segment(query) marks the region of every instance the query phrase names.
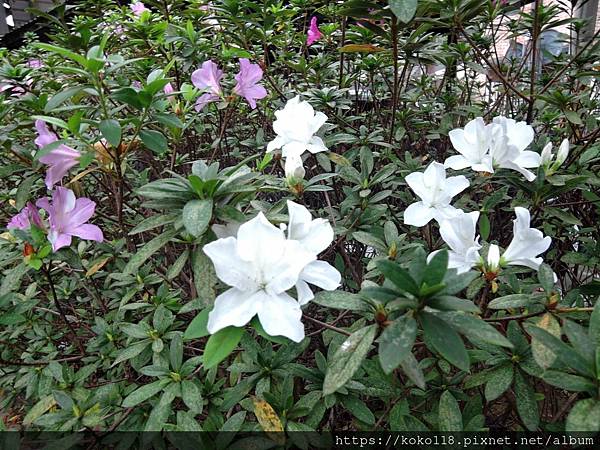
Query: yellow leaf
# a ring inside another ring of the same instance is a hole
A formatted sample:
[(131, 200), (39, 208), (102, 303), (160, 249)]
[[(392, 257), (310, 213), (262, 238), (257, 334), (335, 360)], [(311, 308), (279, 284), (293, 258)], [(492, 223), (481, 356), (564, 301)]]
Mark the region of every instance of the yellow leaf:
[(343, 53), (372, 53), (384, 51), (384, 49), (371, 44), (349, 44), (339, 48), (339, 51)]
[(253, 397), (254, 408), (254, 412), (261, 427), (264, 431), (268, 433), (270, 438), (281, 445), (285, 444), (285, 436), (283, 433), (283, 426), (278, 416), (270, 404), (263, 400)]
[(94, 274), (100, 270), (111, 258), (107, 257), (102, 260), (96, 263), (87, 271), (85, 276), (88, 277), (92, 276)]
[(349, 166), (350, 164), (348, 160), (343, 156), (333, 152), (330, 152), (328, 155), (330, 160), (334, 162), (336, 164), (342, 166)]

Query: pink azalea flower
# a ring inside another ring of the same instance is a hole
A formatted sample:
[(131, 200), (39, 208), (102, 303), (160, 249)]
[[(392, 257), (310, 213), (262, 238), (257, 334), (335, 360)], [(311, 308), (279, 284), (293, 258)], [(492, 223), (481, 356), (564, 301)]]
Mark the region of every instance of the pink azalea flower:
[(44, 228), (42, 221), (37, 208), (29, 201), (26, 206), (17, 214), (13, 216), (7, 226), (8, 229), (18, 229), (22, 230), (27, 229), (33, 224), (40, 228)]
[(220, 98), (221, 92), (220, 81), (223, 76), (223, 71), (219, 69), (217, 65), (209, 59), (203, 63), (200, 69), (195, 70), (192, 74), (191, 79), (193, 84), (196, 88), (209, 91), (199, 97), (196, 102), (195, 108), (198, 112), (202, 110), (206, 104), (216, 101)]
[(49, 214), (49, 228), (48, 239), (52, 246), (54, 252), (58, 251), (61, 247), (70, 246), (73, 236), (86, 240), (91, 240), (99, 242), (103, 242), (103, 234), (100, 228), (95, 225), (86, 223), (93, 216), (96, 204), (91, 200), (87, 198), (82, 198), (76, 199), (74, 193), (69, 189), (59, 186), (53, 191), (51, 204), (48, 198), (43, 198), (35, 202), (37, 206), (46, 210)]
[(131, 87), (136, 90), (141, 90), (142, 88), (143, 87), (141, 82), (137, 80), (135, 80), (131, 83)]
[(307, 35), (307, 46), (311, 45), (315, 42), (321, 39), (323, 35), (322, 34), (319, 29), (317, 23), (317, 18), (318, 17), (314, 16), (311, 18), (310, 25)]
[[(63, 144), (57, 148), (52, 150), (48, 153), (39, 158), (40, 162), (49, 166), (46, 176), (45, 183), (49, 190), (64, 177), (69, 170), (71, 168), (79, 163), (80, 153), (76, 150)], [(35, 139), (35, 143), (40, 149), (58, 140), (57, 136), (49, 130), (45, 122), (41, 120), (36, 120), (35, 125), (39, 136)]]
[(143, 12), (148, 11), (150, 10), (144, 6), (146, 5), (144, 5), (142, 1), (138, 1), (131, 4), (130, 7), (135, 16), (141, 16)]
[(240, 68), (240, 72), (235, 77), (237, 84), (234, 89), (234, 93), (244, 97), (247, 101), (252, 109), (256, 109), (256, 100), (264, 98), (267, 94), (266, 89), (261, 85), (257, 84), (262, 78), (263, 72), (258, 64), (251, 64), (247, 58), (239, 58)]

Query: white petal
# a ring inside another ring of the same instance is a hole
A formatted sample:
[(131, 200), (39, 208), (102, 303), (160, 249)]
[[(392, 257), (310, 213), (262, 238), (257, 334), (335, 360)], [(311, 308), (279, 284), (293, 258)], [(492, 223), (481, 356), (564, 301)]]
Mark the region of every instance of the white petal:
[(309, 302), (314, 298), (314, 294), (307, 283), (303, 279), (299, 279), (295, 286), (296, 288), (298, 299), (298, 303), (301, 305), (307, 304)]
[(266, 333), (272, 336), (285, 336), (295, 342), (300, 342), (305, 338), (304, 327), (301, 321), (302, 312), (299, 303), (285, 292), (279, 295), (269, 295), (263, 291), (256, 294), (261, 297), (260, 308), (258, 312), (259, 320)]
[(415, 202), (407, 207), (404, 213), (404, 224), (411, 225), (421, 227), (425, 225), (434, 218), (434, 208), (427, 206), (422, 202)]
[(301, 156), (307, 148), (307, 144), (297, 141), (291, 141), (282, 146), (282, 155), (284, 158), (295, 157), (297, 158)]
[(310, 140), (307, 146), (307, 150), (312, 153), (317, 153), (325, 151), (328, 151), (328, 149), (325, 145), (322, 139), (318, 136), (313, 136)]
[(490, 271), (494, 271), (498, 269), (500, 261), (500, 253), (499, 248), (496, 244), (491, 244), (488, 250), (487, 261), (488, 268)]
[(340, 286), (341, 280), (341, 276), (340, 272), (328, 263), (324, 261), (317, 260), (312, 262), (305, 266), (301, 273), (299, 278), (310, 284), (315, 285), (325, 290), (331, 291), (336, 289)]
[(455, 196), (464, 190), (469, 187), (470, 183), (466, 177), (462, 175), (456, 176), (447, 178), (445, 187), (447, 192), (450, 197), (454, 197)]
[(289, 218), (287, 232), (288, 239), (301, 240), (308, 236), (310, 230), (310, 225), (312, 221), (312, 216), (309, 210), (304, 206), (288, 200), (287, 205)]
[(279, 294), (286, 291), (295, 285), (299, 278), (301, 272), (305, 266), (316, 259), (316, 254), (305, 250), (299, 241), (291, 240), (285, 240), (281, 245), (283, 249), (283, 254), (281, 259), (268, 266), (264, 266), (262, 269), (264, 280), (266, 284), (265, 289), (269, 294)]
[(523, 175), (527, 181), (531, 181), (535, 180), (536, 176), (534, 173), (512, 162), (505, 162), (505, 163), (501, 165), (501, 167), (517, 171)]
[(228, 237), (211, 242), (203, 247), (203, 251), (212, 260), (217, 277), (228, 285), (244, 291), (256, 290), (257, 286), (255, 276), (255, 269), (251, 263), (240, 258), (237, 252), (237, 240), (233, 237)]
[(431, 202), (432, 198), (431, 192), (425, 185), (423, 172), (413, 172), (405, 176), (405, 181), (408, 185), (418, 197), (427, 202)]
[(450, 168), (454, 170), (459, 170), (464, 169), (471, 166), (471, 162), (461, 155), (455, 155), (450, 157), (445, 160), (444, 165), (446, 168)]
[(531, 151), (523, 151), (514, 161), (514, 163), (522, 167), (527, 168), (535, 168), (540, 166), (541, 162), (541, 157), (538, 153)]
[(568, 140), (564, 139), (561, 144), (558, 151), (557, 155), (556, 160), (557, 167), (563, 164), (566, 160), (569, 154), (569, 149), (570, 145)]
[(541, 153), (541, 165), (546, 165), (550, 164), (551, 161), (553, 156), (551, 151), (552, 149), (552, 143), (548, 142), (544, 147)]
[(246, 261), (251, 262), (259, 268), (263, 268), (272, 265), (280, 260), (284, 251), (283, 244), (285, 240), (283, 231), (271, 224), (261, 211), (256, 217), (241, 225), (238, 231), (237, 240), (237, 249), (240, 257)]
[(277, 137), (268, 143), (266, 151), (269, 153), (273, 152), (274, 150), (279, 149), (286, 143), (286, 140), (280, 136), (275, 136)]
[(248, 323), (258, 312), (260, 308), (260, 296), (255, 293), (244, 292), (234, 288), (232, 288), (219, 295), (215, 300), (214, 308), (209, 314), (207, 328), (208, 332), (213, 334), (220, 330), (229, 326), (241, 327)]

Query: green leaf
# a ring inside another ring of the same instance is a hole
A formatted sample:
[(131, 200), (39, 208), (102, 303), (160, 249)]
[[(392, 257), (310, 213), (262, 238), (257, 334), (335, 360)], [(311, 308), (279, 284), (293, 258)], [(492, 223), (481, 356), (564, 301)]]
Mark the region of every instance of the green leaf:
[(426, 342), (430, 343), (436, 351), (452, 364), (464, 371), (469, 371), (470, 360), (462, 340), (455, 330), (442, 320), (434, 315), (423, 311), (419, 316), (426, 338)]
[(153, 130), (142, 130), (139, 135), (144, 145), (151, 150), (159, 155), (165, 154), (168, 150), (168, 143), (166, 138), (161, 132)]
[(582, 375), (589, 377), (594, 377), (594, 373), (590, 364), (570, 346), (565, 343), (560, 339), (549, 333), (545, 330), (536, 326), (529, 324), (525, 324), (525, 329), (533, 338), (537, 339), (547, 347), (550, 348), (559, 359), (570, 368), (578, 372)]
[(66, 89), (53, 95), (50, 99), (46, 104), (44, 108), (44, 113), (51, 113), (67, 100), (80, 92), (84, 89), (82, 86), (74, 86)]
[(121, 127), (118, 121), (114, 119), (108, 119), (102, 120), (99, 124), (99, 129), (103, 136), (109, 144), (116, 148), (118, 147), (121, 141), (122, 136), (122, 132)]
[(58, 127), (69, 130), (69, 126), (68, 123), (61, 119), (55, 117), (39, 115), (31, 115), (32, 119), (37, 120), (41, 120), (47, 123), (49, 123)]
[(446, 273), (448, 262), (448, 253), (445, 249), (436, 253), (428, 264), (423, 278), (423, 282), (430, 286), (434, 286), (440, 284), (444, 278)]
[(380, 270), (387, 280), (391, 281), (401, 292), (408, 292), (414, 295), (418, 295), (419, 288), (411, 276), (406, 270), (402, 269), (399, 265), (388, 260), (379, 260), (376, 264), (377, 268)]
[(354, 396), (343, 396), (341, 401), (343, 406), (352, 413), (352, 415), (361, 421), (369, 425), (375, 425), (376, 419), (374, 415), (365, 403), (358, 398)]
[(594, 343), (595, 347), (600, 347), (600, 301), (597, 301), (590, 317), (589, 329), (588, 331), (590, 339)]
[(124, 408), (128, 408), (133, 407), (139, 404), (152, 397), (162, 390), (166, 385), (170, 383), (170, 379), (163, 379), (155, 381), (149, 384), (144, 385), (138, 388), (129, 394), (123, 401), (122, 405)]
[(368, 311), (370, 308), (369, 304), (359, 295), (339, 290), (333, 291), (324, 291), (318, 292), (312, 302), (325, 307), (343, 310), (362, 311)]
[(409, 353), (403, 360), (400, 364), (401, 367), (404, 372), (415, 385), (421, 389), (425, 389), (426, 385), (424, 375), (419, 363), (412, 353)]
[(34, 421), (40, 417), (47, 411), (56, 404), (56, 400), (55, 400), (53, 395), (50, 395), (43, 397), (30, 409), (26, 415), (23, 420), (23, 425), (31, 425)]
[(153, 407), (144, 428), (144, 432), (153, 431), (161, 431), (171, 412), (171, 404), (175, 397), (174, 393), (168, 390), (163, 393), (157, 405)]
[(467, 313), (459, 312), (438, 312), (435, 314), (462, 334), (476, 342), (483, 341), (490, 344), (511, 348), (513, 347), (512, 343), (491, 325), (487, 323), (479, 317), (471, 315)]
[(512, 294), (506, 296), (500, 297), (493, 300), (488, 304), (488, 308), (493, 309), (509, 309), (523, 307), (534, 303), (536, 299), (530, 294)]
[(185, 331), (184, 336), (184, 340), (198, 339), (209, 335), (207, 328), (209, 309), (207, 308), (203, 310), (194, 318)]
[(123, 361), (133, 358), (139, 354), (147, 348), (150, 344), (150, 340), (146, 340), (127, 347), (120, 352), (115, 360), (111, 366), (111, 368)]
[(150, 241), (137, 251), (137, 254), (133, 255), (123, 270), (123, 274), (126, 275), (135, 273), (144, 263), (150, 257), (169, 242), (178, 232), (172, 229), (161, 234)]
[(545, 370), (542, 377), (547, 383), (565, 390), (579, 392), (583, 392), (587, 391), (593, 393), (596, 389), (596, 385), (591, 381), (586, 378), (554, 370)]
[(0, 286), (0, 297), (1, 297), (12, 291), (19, 289), (21, 282), (22, 277), (29, 271), (29, 267), (25, 263), (20, 263), (5, 274), (2, 280), (2, 284)]
[(241, 339), (244, 332), (244, 328), (232, 327), (227, 327), (212, 335), (207, 341), (203, 356), (203, 364), (206, 369), (208, 369), (217, 365), (229, 355), (236, 347)]
[(373, 325), (359, 329), (346, 339), (333, 355), (329, 361), (323, 385), (323, 396), (332, 394), (348, 382), (361, 365), (369, 350), (377, 332), (377, 325)]
[(417, 323), (413, 317), (403, 316), (394, 321), (391, 325), (387, 326), (379, 338), (379, 361), (385, 373), (391, 373), (404, 359), (411, 350), (417, 335)]
[(43, 43), (34, 43), (33, 46), (50, 52), (58, 54), (64, 57), (72, 60), (84, 67), (86, 66), (86, 58), (82, 55), (73, 52), (67, 49), (57, 46), (49, 44)]
[(170, 214), (163, 215), (154, 215), (147, 218), (138, 223), (128, 234), (133, 235), (137, 234), (165, 225), (172, 223), (177, 219), (178, 215)]
[(568, 121), (574, 124), (579, 125), (583, 125), (583, 123), (581, 118), (579, 114), (575, 111), (568, 110), (564, 110), (564, 113)]
[(417, 8), (417, 0), (388, 0), (390, 8), (394, 14), (401, 22), (405, 23), (409, 23), (415, 15)]
[(513, 365), (505, 364), (493, 370), (489, 373), (485, 389), (485, 397), (488, 402), (495, 400), (507, 390), (511, 386), (513, 378)]
[(579, 401), (574, 405), (567, 418), (565, 428), (567, 432), (596, 432), (600, 431), (600, 402), (591, 398), (590, 398)]
[(463, 427), (462, 415), (457, 401), (449, 391), (444, 391), (440, 398), (438, 412), (438, 422), (440, 431), (451, 432), (455, 432), (462, 431)]
[(20, 211), (25, 205), (27, 201), (30, 197), (32, 193), (32, 187), (34, 182), (38, 179), (38, 175), (33, 175), (23, 180), (19, 185), (15, 198), (15, 208)]
[(186, 406), (192, 411), (198, 414), (202, 411), (203, 405), (201, 390), (198, 387), (192, 380), (183, 380), (181, 384), (182, 398)]
[(484, 213), (483, 212), (480, 216), (478, 223), (480, 235), (483, 240), (487, 240), (489, 237), (490, 231), (490, 227), (491, 227), (488, 215)]
[(179, 372), (183, 361), (183, 342), (182, 337), (180, 331), (173, 334), (171, 342), (170, 341), (169, 359), (171, 367), (175, 372)]
[(183, 209), (182, 215), (183, 219), (183, 223), (187, 231), (195, 237), (200, 237), (207, 229), (212, 217), (213, 207), (212, 199), (207, 199), (203, 200), (194, 200), (187, 202)]
[(548, 295), (553, 290), (554, 286), (554, 273), (550, 266), (545, 263), (542, 263), (538, 270), (538, 279), (540, 283)]
[(514, 392), (516, 400), (518, 414), (526, 427), (529, 431), (533, 431), (537, 430), (539, 423), (539, 412), (534, 390), (524, 378), (518, 370), (515, 374), (515, 379)]
[(185, 250), (181, 254), (171, 266), (168, 270), (166, 275), (168, 280), (172, 280), (176, 278), (180, 274), (188, 260), (189, 256), (189, 251)]
[[(556, 354), (552, 351), (552, 347), (544, 345), (543, 342), (533, 336), (531, 343), (531, 348), (532, 354), (537, 364), (544, 369), (549, 368), (556, 359)], [(535, 321), (536, 326), (548, 332), (559, 339), (561, 335), (561, 330), (560, 325), (551, 313), (546, 313)]]
[(195, 287), (197, 296), (203, 306), (212, 306), (215, 299), (215, 287), (217, 280), (213, 264), (209, 258), (200, 250), (198, 250), (192, 254), (192, 267)]

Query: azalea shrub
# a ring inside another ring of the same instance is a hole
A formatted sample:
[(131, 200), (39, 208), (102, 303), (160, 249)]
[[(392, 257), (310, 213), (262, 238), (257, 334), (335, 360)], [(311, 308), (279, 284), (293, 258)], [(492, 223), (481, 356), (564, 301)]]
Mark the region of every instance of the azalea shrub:
[[(234, 0), (119, 3), (105, 0), (64, 5), (43, 16), (44, 29), (24, 35), (20, 48), (0, 50), (0, 187), (3, 229), (0, 238), (0, 427), (11, 430), (72, 431), (320, 431), (327, 430), (478, 431), (493, 430), (600, 431), (600, 286), (599, 275), (600, 165), (599, 45), (596, 34), (583, 39), (584, 20), (569, 16), (560, 7), (536, 2), (534, 11), (522, 12), (518, 3), (485, 0), (292, 2)], [(554, 55), (534, 46), (520, 59), (497, 57), (498, 29), (535, 39), (565, 23), (571, 30), (571, 51)], [(307, 435), (293, 435), (294, 445), (311, 449)]]

